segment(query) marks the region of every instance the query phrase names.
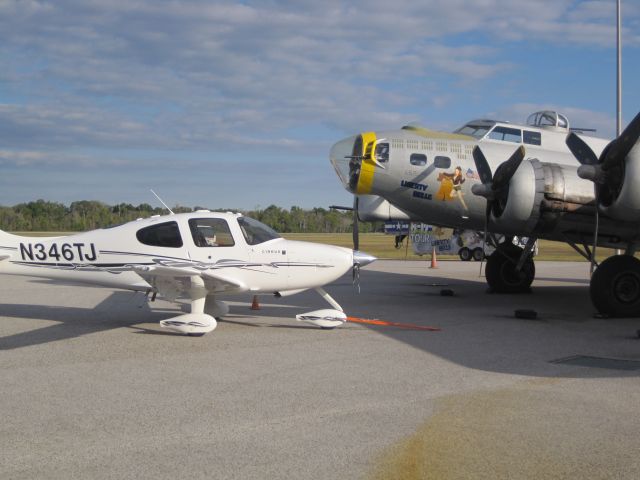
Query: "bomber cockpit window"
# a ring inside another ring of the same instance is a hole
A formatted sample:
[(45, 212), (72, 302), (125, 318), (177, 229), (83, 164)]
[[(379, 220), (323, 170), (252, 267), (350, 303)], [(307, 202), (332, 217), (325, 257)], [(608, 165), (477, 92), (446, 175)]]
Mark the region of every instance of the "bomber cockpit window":
[(482, 125), (467, 124), (454, 132), (458, 134), (467, 135), (480, 139), (489, 131), (490, 126)]
[(235, 245), (234, 240), (229, 228), (227, 221), (221, 218), (194, 218), (189, 220), (189, 226), (194, 243), (197, 247), (227, 247)]
[(377, 161), (381, 163), (386, 163), (389, 159), (389, 143), (377, 143), (374, 154)]
[(180, 233), (177, 222), (171, 221), (143, 228), (139, 230), (136, 234), (138, 241), (145, 245), (172, 248), (179, 248), (183, 246), (183, 242)]
[(493, 140), (497, 140), (518, 143), (522, 143), (522, 135), (521, 130), (507, 127), (497, 126), (489, 133), (488, 138)]
[(279, 234), (269, 227), (258, 221), (249, 217), (238, 217), (238, 223), (248, 245), (256, 245), (274, 239), (281, 238)]

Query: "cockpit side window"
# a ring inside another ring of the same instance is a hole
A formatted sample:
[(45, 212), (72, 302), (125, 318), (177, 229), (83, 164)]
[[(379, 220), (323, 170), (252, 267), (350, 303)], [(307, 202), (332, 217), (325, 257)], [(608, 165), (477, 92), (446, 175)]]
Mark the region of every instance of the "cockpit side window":
[(497, 126), (489, 133), (488, 138), (495, 140), (506, 141), (516, 143), (522, 143), (522, 135), (521, 130), (517, 129), (499, 126)]
[(142, 244), (152, 246), (174, 248), (179, 248), (183, 246), (183, 243), (177, 222), (171, 221), (143, 228), (137, 231), (136, 236), (137, 238)]
[(378, 143), (376, 146), (374, 155), (376, 160), (381, 163), (386, 163), (389, 159), (389, 143)]
[(194, 218), (189, 220), (189, 226), (194, 243), (197, 247), (225, 247), (234, 246), (235, 243), (226, 220), (219, 218)]
[(523, 130), (523, 139), (524, 143), (534, 145), (541, 145), (541, 132)]

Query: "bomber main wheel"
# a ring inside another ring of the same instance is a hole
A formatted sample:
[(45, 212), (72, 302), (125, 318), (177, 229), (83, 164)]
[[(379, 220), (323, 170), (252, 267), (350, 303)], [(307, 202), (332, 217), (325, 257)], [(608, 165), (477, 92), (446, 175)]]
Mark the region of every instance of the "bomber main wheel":
[(640, 260), (628, 255), (619, 255), (610, 257), (602, 262), (595, 271), (590, 281), (590, 295), (594, 307), (602, 314), (614, 317), (640, 317)]
[(488, 257), (485, 272), (486, 279), (489, 286), (492, 291), (498, 293), (520, 293), (529, 291), (530, 286), (535, 278), (535, 265), (532, 257), (527, 258), (521, 270), (516, 272), (516, 265), (523, 249), (511, 245), (507, 245), (500, 251), (496, 251)]
[(460, 249), (458, 253), (461, 260), (465, 261), (469, 261), (471, 258), (471, 252), (468, 247), (464, 247)]

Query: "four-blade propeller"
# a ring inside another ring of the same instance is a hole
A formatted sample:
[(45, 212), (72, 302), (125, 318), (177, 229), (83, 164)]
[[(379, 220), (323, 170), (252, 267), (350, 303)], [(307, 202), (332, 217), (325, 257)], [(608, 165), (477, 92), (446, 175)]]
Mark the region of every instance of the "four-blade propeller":
[[(494, 176), (488, 162), (481, 149), (477, 146), (473, 149), (472, 153), (478, 174), (482, 183), (473, 185), (472, 188), (472, 193), (486, 198), (486, 207), (483, 240), (482, 248), (484, 252), (486, 246), (488, 230), (488, 222), (493, 209), (494, 215), (499, 216), (503, 211), (507, 201), (509, 192), (509, 184), (511, 179), (519, 167), (525, 155), (525, 150), (522, 145), (514, 152), (508, 160), (499, 165)], [(482, 261), (479, 269), (482, 271)]]
[(581, 165), (577, 172), (580, 178), (590, 180), (595, 183), (595, 221), (593, 245), (593, 251), (591, 255), (591, 270), (592, 274), (595, 267), (595, 257), (598, 240), (599, 220), (599, 204), (607, 206), (614, 202), (620, 193), (624, 181), (625, 159), (640, 137), (640, 112), (629, 124), (621, 134), (607, 145), (599, 158), (587, 143), (575, 133), (571, 132), (566, 139), (567, 146)]
[(514, 152), (508, 160), (499, 165), (494, 176), (488, 162), (481, 149), (477, 145), (472, 152), (475, 164), (482, 183), (478, 184), (472, 186), (472, 192), (476, 195), (482, 196), (487, 199), (486, 222), (493, 209), (494, 215), (499, 216), (504, 208), (508, 197), (509, 189), (509, 182), (519, 167), (525, 155), (525, 150), (522, 145)]
[(599, 158), (587, 143), (574, 132), (570, 133), (566, 139), (567, 146), (581, 165), (578, 169), (578, 174), (581, 178), (590, 180), (596, 183), (596, 189), (602, 201), (607, 205), (614, 201), (621, 188), (624, 177), (624, 161), (627, 156), (640, 137), (640, 112), (629, 124), (621, 134), (607, 145)]

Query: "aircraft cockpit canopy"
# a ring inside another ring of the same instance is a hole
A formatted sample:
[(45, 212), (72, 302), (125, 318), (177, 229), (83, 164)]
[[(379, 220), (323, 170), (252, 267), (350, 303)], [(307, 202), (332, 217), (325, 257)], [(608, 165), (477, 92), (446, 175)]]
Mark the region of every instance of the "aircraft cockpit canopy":
[(475, 120), (466, 124), (462, 127), (453, 132), (457, 134), (467, 135), (471, 136), (477, 139), (482, 139), (497, 122), (490, 120)]
[(545, 128), (569, 130), (570, 126), (567, 117), (557, 112), (548, 110), (546, 111), (541, 111), (531, 114), (526, 121), (527, 125), (540, 128)]
[(281, 238), (279, 234), (274, 230), (266, 225), (252, 218), (241, 216), (237, 220), (243, 235), (248, 245), (255, 245), (276, 239)]

